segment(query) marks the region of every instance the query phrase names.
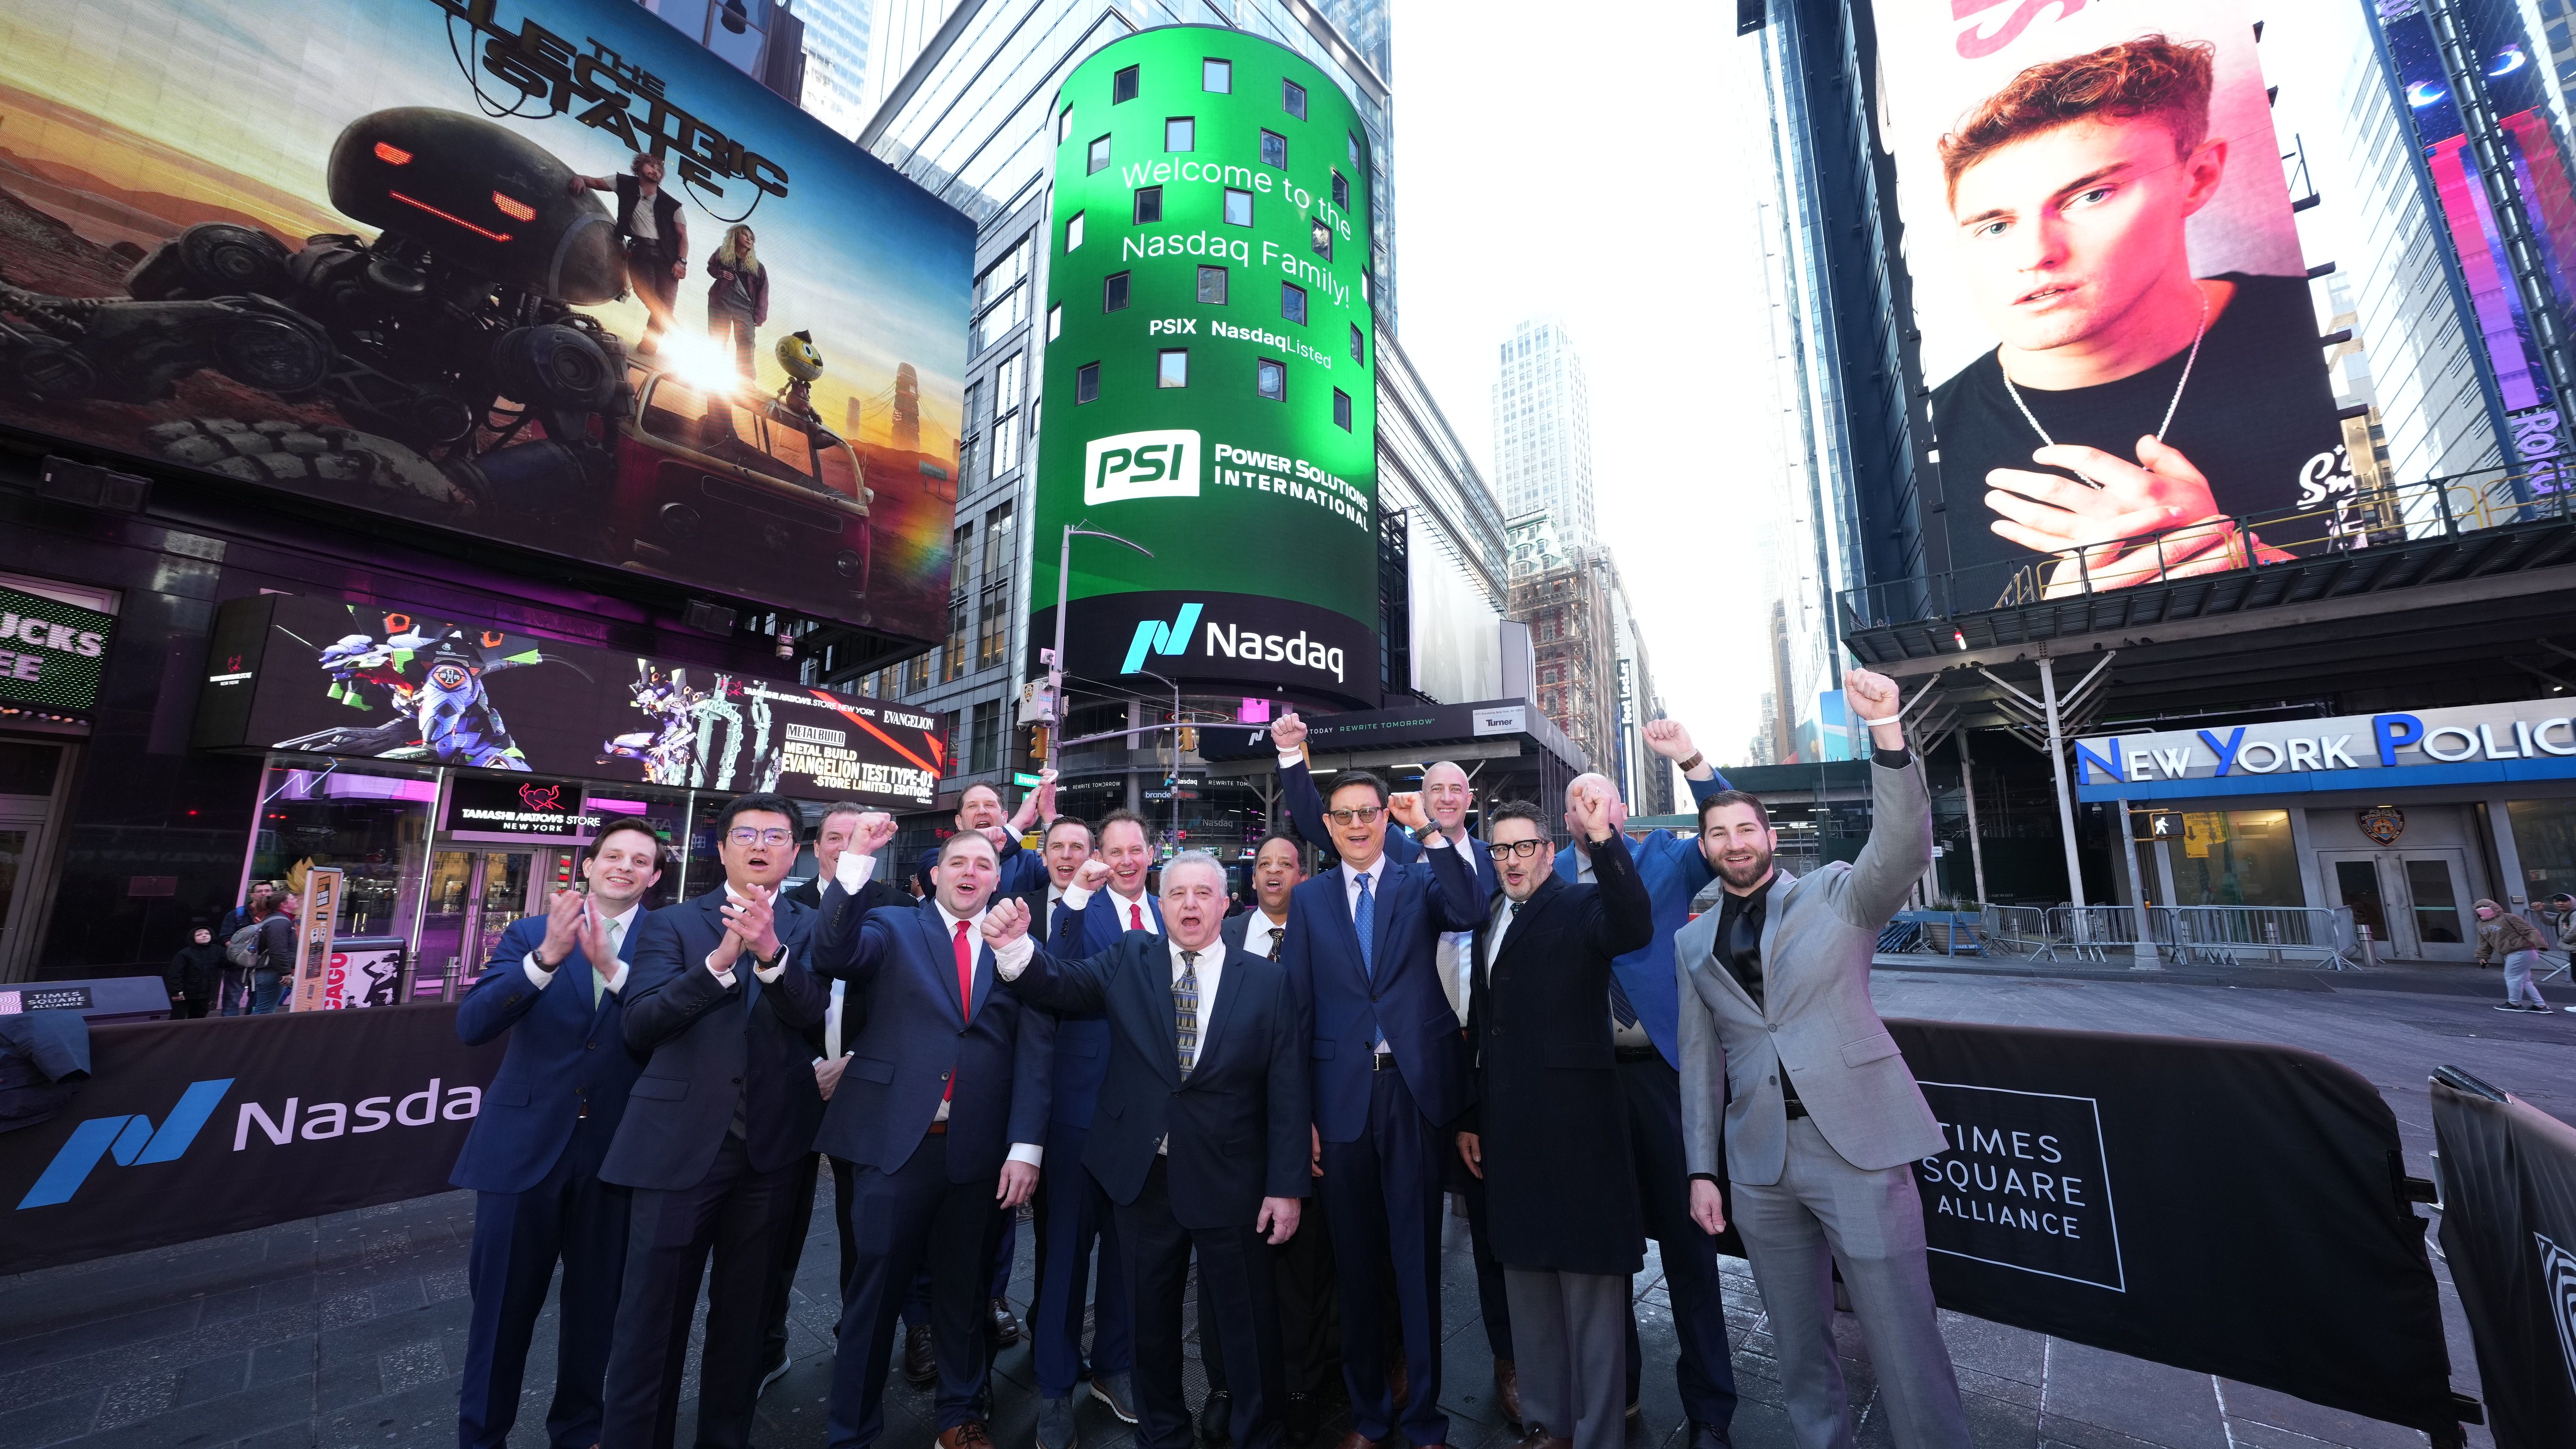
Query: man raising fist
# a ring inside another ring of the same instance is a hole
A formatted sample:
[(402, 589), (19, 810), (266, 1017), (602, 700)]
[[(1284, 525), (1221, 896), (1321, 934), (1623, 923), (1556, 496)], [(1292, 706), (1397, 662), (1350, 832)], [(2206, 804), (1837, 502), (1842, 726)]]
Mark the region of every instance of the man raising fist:
[(1703, 913), (1678, 934), (1682, 1105), (1694, 1219), (1711, 1235), (1724, 1229), (1727, 1208), (1716, 1181), (1721, 1143), (1738, 1227), (1777, 1340), (1780, 1375), (1791, 1419), (1810, 1442), (1848, 1442), (1852, 1432), (1832, 1333), (1828, 1253), (1840, 1263), (1877, 1375), (1895, 1443), (1939, 1449), (1967, 1449), (1972, 1440), (1933, 1309), (1920, 1204), (1910, 1165), (1947, 1148), (1945, 1136), (1870, 1000), (1869, 978), (1875, 938), (1931, 862), (1931, 807), (1919, 763), (1906, 746), (1894, 681), (1862, 669), (1846, 674), (1845, 696), (1872, 737), (1874, 821), (1859, 857), (1796, 879), (1774, 865), (1775, 837), (1760, 800), (1732, 790), (1702, 800), (1700, 847), (1724, 887), (1721, 908)]

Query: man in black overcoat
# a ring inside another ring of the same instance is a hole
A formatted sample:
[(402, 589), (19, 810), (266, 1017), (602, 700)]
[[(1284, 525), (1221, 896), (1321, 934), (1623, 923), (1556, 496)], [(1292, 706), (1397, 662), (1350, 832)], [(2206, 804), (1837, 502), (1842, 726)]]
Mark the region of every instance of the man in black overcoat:
[(1504, 1269), (1517, 1353), (1527, 1449), (1612, 1449), (1624, 1439), (1625, 1335), (1629, 1281), (1642, 1266), (1643, 1226), (1606, 1006), (1613, 959), (1644, 945), (1653, 934), (1652, 901), (1611, 818), (1609, 791), (1596, 784), (1578, 790), (1575, 815), (1598, 883), (1583, 885), (1558, 877), (1547, 825), (1536, 806), (1510, 801), (1490, 808), (1488, 838), (1502, 889), (1474, 943), (1475, 982), (1467, 1030), (1475, 1065), (1476, 1101), (1460, 1134), (1460, 1154), (1486, 1184), (1489, 1242)]

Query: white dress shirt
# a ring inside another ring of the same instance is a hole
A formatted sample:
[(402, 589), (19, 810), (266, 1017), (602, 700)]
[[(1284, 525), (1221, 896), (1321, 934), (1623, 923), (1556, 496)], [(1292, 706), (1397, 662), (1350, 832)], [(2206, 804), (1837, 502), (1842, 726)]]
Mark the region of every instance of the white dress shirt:
[(1250, 954), (1266, 958), (1270, 956), (1274, 938), (1285, 937), (1285, 922), (1274, 922), (1257, 905), (1248, 915), (1242, 949)]
[[(1207, 1027), (1212, 1018), (1226, 953), (1226, 949), (1221, 937), (1199, 951), (1196, 963), (1197, 994), (1196, 1029), (1186, 1065), (1193, 1070), (1206, 1037)], [(1168, 949), (1172, 982), (1176, 987), (1185, 968), (1180, 944), (1172, 942)], [(1158, 1155), (1169, 1156), (1169, 1138), (1167, 1133), (1157, 1146)]]
[[(622, 993), (629, 967), (618, 953), (641, 915), (640, 901), (607, 921), (608, 942), (614, 967), (613, 974), (599, 975), (601, 989), (612, 994)], [(541, 990), (550, 984), (560, 972), (541, 967), (533, 949), (522, 959), (523, 970), (530, 981)]]
[[(981, 930), (987, 912), (981, 909), (971, 918), (956, 917), (944, 904), (933, 899), (933, 908), (941, 924), (943, 940), (954, 942), (961, 922), (969, 927), (969, 938), (979, 955), (984, 946)], [(1006, 947), (994, 952), (1002, 980), (1014, 980), (1026, 966), (1035, 950), (1035, 941), (1024, 932)], [(1043, 1149), (1039, 1144), (1013, 1143), (1006, 1160), (1026, 1163), (1034, 1167), (1042, 1165)], [(934, 1115), (935, 1124), (949, 1119), (950, 1102), (943, 1098)]]
[[(1141, 914), (1142, 929), (1160, 935), (1163, 929), (1154, 907), (1142, 893), (1132, 898), (1121, 896), (1114, 885), (1103, 888), (1106, 895), (1115, 908), (1121, 931), (1138, 928), (1131, 923)], [(1069, 908), (1078, 913), (1085, 909), (1096, 893), (1077, 885), (1065, 889), (1062, 898)]]
[[(754, 966), (754, 975), (766, 986), (776, 981), (787, 963), (790, 948), (782, 942), (777, 963), (767, 967)], [(728, 990), (735, 984), (736, 976), (732, 967), (716, 968), (712, 951), (703, 963)], [(723, 887), (727, 898), (731, 902), (742, 902), (748, 900), (727, 881)], [(743, 959), (739, 953), (736, 959)]]

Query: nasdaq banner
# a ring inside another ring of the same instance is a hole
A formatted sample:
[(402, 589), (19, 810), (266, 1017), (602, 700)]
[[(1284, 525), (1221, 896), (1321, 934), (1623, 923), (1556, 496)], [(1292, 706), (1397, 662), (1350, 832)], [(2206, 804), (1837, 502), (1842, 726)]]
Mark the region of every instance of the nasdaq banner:
[(951, 717), (805, 685), (422, 616), (406, 610), (277, 594), (228, 601), (218, 612), (193, 738), (198, 748), (273, 750), (446, 765), (519, 774), (513, 781), (459, 781), (447, 824), (467, 839), (579, 838), (579, 788), (573, 781), (524, 778), (532, 772), (732, 792), (771, 791), (820, 801), (850, 798), (897, 808), (930, 806), (946, 768)]
[(1089, 678), (1141, 684), (1148, 673), (1187, 683), (1281, 688), (1372, 703), (1377, 699), (1378, 547), (1374, 446), (1374, 332), (1368, 292), (1371, 156), (1358, 114), (1328, 76), (1290, 51), (1243, 32), (1195, 26), (1147, 30), (1100, 49), (1074, 70), (1057, 96), (1046, 384), (1036, 515), (1031, 650), (1052, 644), (1062, 528), (1083, 521), (1149, 549), (1151, 558), (1099, 538), (1074, 538), (1065, 667)]
[(2137, 5), (1879, 1), (1872, 6), (1882, 55), (1906, 60), (1880, 69), (1882, 136), (1895, 166), (1934, 433), (1957, 608), (1997, 607), (2200, 575), (2352, 545), (2366, 533), (2257, 53), (2257, 30), (2242, 0), (2153, 0)]
[(681, 10), (614, 0), (86, 0), (0, 12), (0, 427), (194, 470), (222, 487), (364, 511), (395, 537), (429, 531), (549, 553), (926, 640), (944, 628), (974, 224), (676, 28)]

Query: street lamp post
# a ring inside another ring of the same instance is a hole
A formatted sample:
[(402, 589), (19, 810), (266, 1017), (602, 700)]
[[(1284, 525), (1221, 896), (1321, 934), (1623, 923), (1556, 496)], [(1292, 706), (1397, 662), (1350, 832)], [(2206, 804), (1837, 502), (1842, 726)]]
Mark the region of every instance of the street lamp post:
[(1077, 535), (1100, 537), (1126, 546), (1149, 558), (1155, 557), (1150, 549), (1115, 534), (1088, 526), (1087, 521), (1064, 526), (1060, 548), (1058, 592), (1053, 645), (1048, 666), (1048, 684), (1051, 710), (1045, 766), (1050, 772), (1058, 768), (1064, 720), (1064, 663), (1069, 590), (1071, 540)]
[(1151, 670), (1140, 669), (1134, 672), (1146, 675), (1171, 688), (1174, 702), (1171, 742), (1171, 765), (1167, 773), (1167, 788), (1170, 794), (1172, 811), (1172, 829), (1175, 845), (1179, 843), (1181, 824), (1181, 814), (1179, 782), (1180, 760), (1179, 732), (1182, 720), (1181, 691), (1177, 683)]

